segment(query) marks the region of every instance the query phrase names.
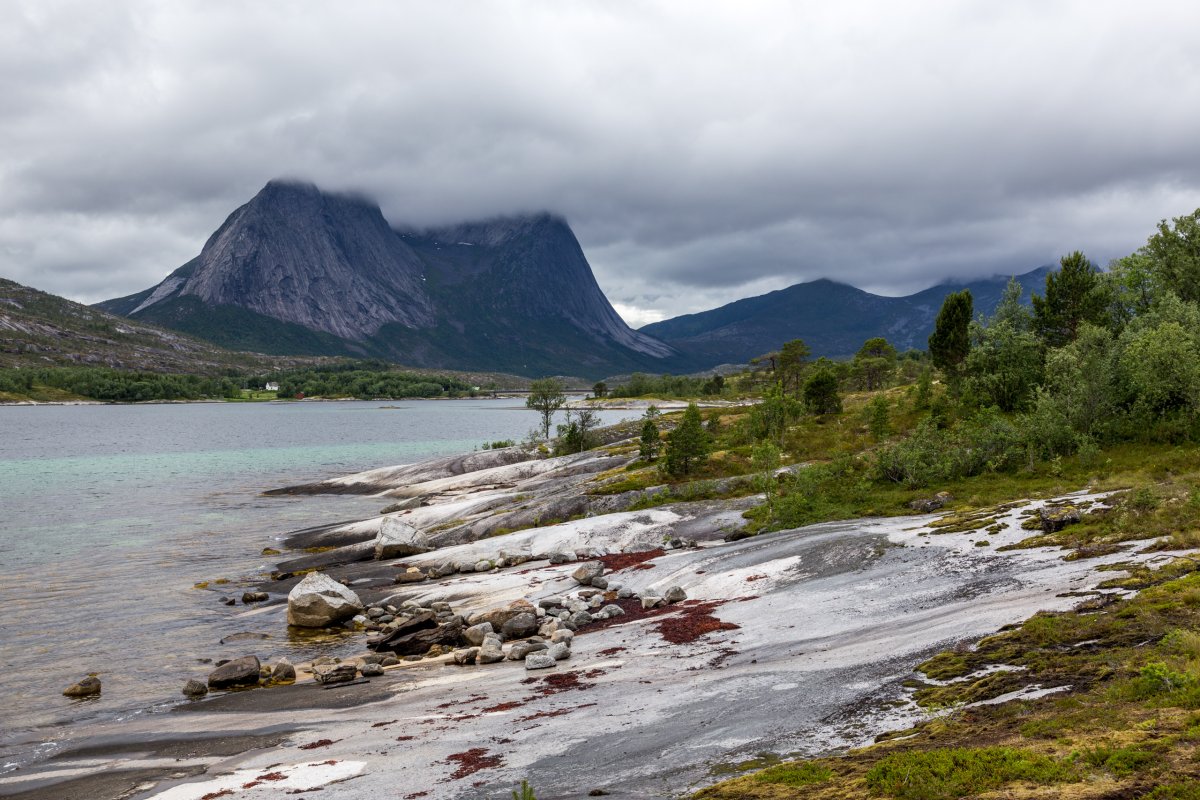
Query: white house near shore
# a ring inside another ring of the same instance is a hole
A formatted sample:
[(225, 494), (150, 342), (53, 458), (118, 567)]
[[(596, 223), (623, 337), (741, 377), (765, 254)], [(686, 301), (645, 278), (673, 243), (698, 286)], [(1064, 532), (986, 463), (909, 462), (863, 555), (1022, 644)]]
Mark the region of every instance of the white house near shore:
[(264, 389), (266, 391), (279, 391), (279, 386), (278, 382), (266, 382)]

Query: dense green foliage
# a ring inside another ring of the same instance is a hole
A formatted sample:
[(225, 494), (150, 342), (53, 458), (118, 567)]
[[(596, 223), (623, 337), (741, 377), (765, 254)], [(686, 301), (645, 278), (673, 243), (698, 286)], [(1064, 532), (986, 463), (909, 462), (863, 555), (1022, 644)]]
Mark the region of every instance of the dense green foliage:
[(649, 397), (668, 398), (688, 398), (700, 396), (720, 396), (725, 388), (725, 379), (719, 375), (704, 377), (663, 374), (658, 376), (635, 372), (630, 377), (628, 381), (618, 386), (607, 388), (608, 397), (619, 398)]
[(88, 368), (57, 367), (38, 369), (34, 368), (0, 369), (0, 392), (29, 397), (36, 387), (47, 387), (80, 397), (113, 402), (134, 402), (160, 400), (190, 400), (239, 397), (242, 383), (234, 378), (122, 371), (100, 367)]
[(1101, 326), (1106, 320), (1111, 302), (1108, 284), (1101, 276), (1096, 266), (1078, 250), (1060, 259), (1060, 271), (1047, 274), (1044, 297), (1035, 293), (1032, 298), (1033, 308), (1033, 327), (1039, 338), (1049, 347), (1058, 347), (1073, 341), (1080, 326), (1085, 323)]
[(260, 386), (269, 380), (279, 383), (278, 394), (279, 398), (321, 397), (352, 397), (362, 399), (389, 399), (454, 396), (470, 393), (474, 388), (460, 379), (444, 376), (431, 376), (390, 369), (385, 362), (362, 361), (298, 370), (289, 370), (255, 378), (252, 383)]

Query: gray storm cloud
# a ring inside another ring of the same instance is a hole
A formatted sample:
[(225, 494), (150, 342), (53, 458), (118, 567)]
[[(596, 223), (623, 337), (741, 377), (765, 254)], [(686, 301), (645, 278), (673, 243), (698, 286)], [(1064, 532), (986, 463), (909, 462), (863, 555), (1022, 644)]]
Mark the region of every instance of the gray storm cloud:
[(61, 2), (5, 3), (0, 20), (0, 275), (87, 302), (144, 289), (192, 256), (226, 215), (274, 176), (302, 177), (330, 190), (363, 190), (397, 223), (426, 224), (538, 209), (553, 209), (571, 221), (605, 291), (634, 325), (823, 276), (891, 295), (919, 289), (945, 278), (1026, 271), (1079, 247), (1101, 263), (1138, 247), (1158, 220), (1200, 207), (1200, 10), (1181, 2), (843, 3), (392, 3)]

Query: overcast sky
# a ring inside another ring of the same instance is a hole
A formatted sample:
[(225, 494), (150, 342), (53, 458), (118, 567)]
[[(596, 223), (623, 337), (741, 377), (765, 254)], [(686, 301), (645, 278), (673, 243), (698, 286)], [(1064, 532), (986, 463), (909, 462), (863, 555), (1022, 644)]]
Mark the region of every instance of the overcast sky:
[(1200, 207), (1200, 5), (1193, 2), (724, 2), (294, 2), (0, 2), (0, 275), (87, 303), (142, 290), (199, 252), (208, 234), (273, 176), (303, 177), (328, 190), (361, 190), (377, 199), (394, 223), (428, 224), (545, 208), (568, 217), (608, 297), (634, 326), (823, 276), (886, 294), (906, 294), (948, 278), (1024, 272), (1080, 248), (1101, 264), (1139, 247), (1158, 220)]

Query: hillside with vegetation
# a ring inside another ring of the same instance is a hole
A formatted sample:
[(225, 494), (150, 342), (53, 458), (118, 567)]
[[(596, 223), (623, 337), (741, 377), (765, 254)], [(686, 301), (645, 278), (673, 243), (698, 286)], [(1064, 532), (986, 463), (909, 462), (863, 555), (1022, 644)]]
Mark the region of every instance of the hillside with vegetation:
[[(739, 537), (829, 520), (935, 511), (937, 533), (985, 542), (999, 515), (1026, 499), (1054, 497), (1085, 489), (1108, 494), (1103, 503), (1068, 504), (1026, 520), (1027, 539), (1010, 547), (1060, 546), (1068, 560), (1110, 556), (1152, 538), (1151, 550), (1188, 551), (1200, 547), (1200, 249), (1200, 210), (1161, 224), (1141, 249), (1101, 271), (1080, 252), (1068, 254), (1027, 306), (1015, 281), (991, 316), (976, 316), (969, 290), (946, 297), (926, 353), (898, 354), (885, 340), (872, 339), (848, 362), (810, 361), (803, 342), (793, 341), (760, 360), (760, 372), (727, 380), (723, 396), (761, 390), (762, 401), (746, 409), (699, 410), (694, 404), (677, 423), (670, 415), (646, 416), (645, 459), (606, 489), (614, 492), (668, 483), (642, 504), (760, 492), (765, 496)], [(1200, 736), (1200, 561), (1188, 555), (1155, 570), (1136, 565), (1084, 596), (1073, 611), (1040, 614), (978, 643), (967, 641), (921, 665), (911, 688), (928, 721), (845, 755), (782, 763), (773, 757), (722, 766), (722, 774), (745, 774), (700, 792), (702, 798), (960, 798), (964, 797), (1199, 798), (1200, 769), (1193, 755)], [(1054, 692), (995, 704), (983, 703), (1032, 684)], [(662, 443), (658, 427), (675, 426)]]

